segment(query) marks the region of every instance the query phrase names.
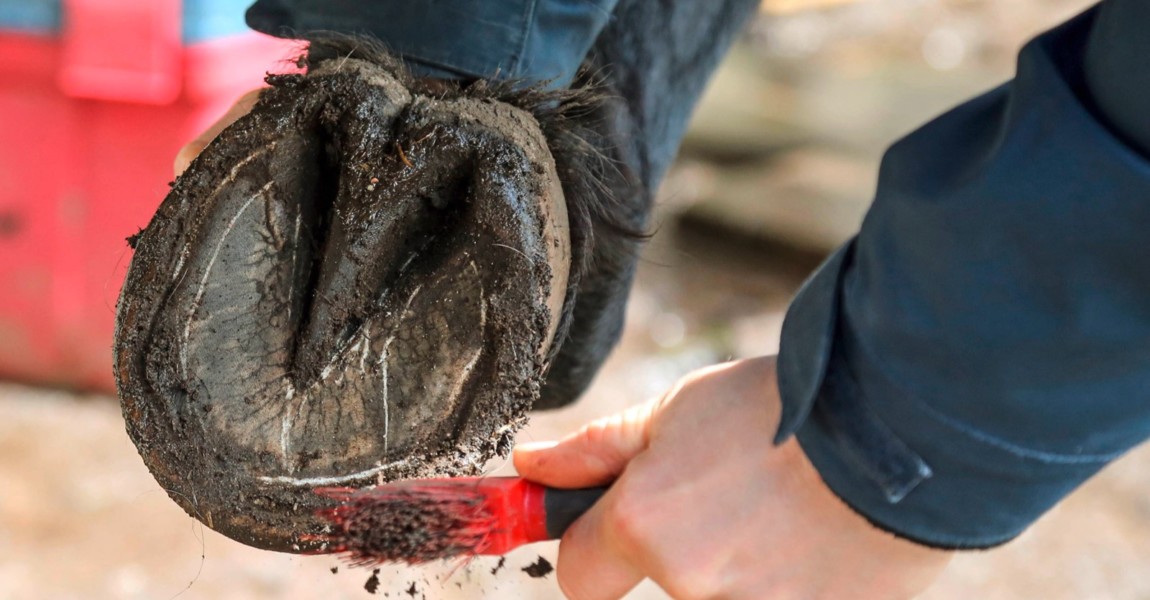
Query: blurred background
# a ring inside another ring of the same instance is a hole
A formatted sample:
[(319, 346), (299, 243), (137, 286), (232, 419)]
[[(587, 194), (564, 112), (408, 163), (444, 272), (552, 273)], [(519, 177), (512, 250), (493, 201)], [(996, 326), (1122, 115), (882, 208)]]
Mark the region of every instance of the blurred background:
[[(145, 225), (165, 193), (175, 151), (293, 53), (289, 44), (245, 32), (241, 0), (0, 0), (0, 381), (0, 598), (366, 598), (369, 571), (350, 569), (329, 558), (291, 556), (251, 550), (204, 529), (172, 503), (147, 472), (126, 435), (112, 388), (110, 347), (116, 296), (131, 256), (124, 239)], [(934, 115), (1011, 77), (1016, 51), (1030, 37), (1087, 7), (1088, 0), (765, 0), (759, 17), (722, 66), (696, 115), (678, 163), (661, 189), (656, 235), (644, 253), (623, 339), (586, 398), (572, 408), (536, 416), (521, 440), (553, 439), (592, 419), (658, 394), (688, 371), (714, 362), (775, 352), (785, 307), (798, 286), (819, 260), (856, 231), (873, 193), (879, 158), (887, 145)], [(990, 552), (961, 555), (925, 599), (1150, 599), (1150, 449), (1140, 449), (1106, 470), (1013, 544)], [(394, 598), (559, 598), (553, 578), (533, 579), (519, 569), (556, 552), (553, 543), (519, 551), (493, 576), (497, 561), (484, 559), (461, 565), (382, 569), (378, 596)], [(656, 586), (644, 584), (631, 599), (664, 598)]]

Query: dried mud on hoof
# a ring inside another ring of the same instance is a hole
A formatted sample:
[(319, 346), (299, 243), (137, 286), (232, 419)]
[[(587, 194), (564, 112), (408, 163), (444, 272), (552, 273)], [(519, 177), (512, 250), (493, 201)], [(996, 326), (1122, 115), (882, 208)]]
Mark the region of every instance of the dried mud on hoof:
[(129, 433), (154, 477), (187, 512), (216, 530), (248, 545), (284, 551), (317, 550), (309, 540), (324, 525), (314, 514), (327, 500), (312, 491), (318, 487), (358, 487), (403, 477), (474, 474), (486, 460), (505, 451), (539, 393), (568, 286), (569, 246), (563, 196), (545, 138), (529, 113), (489, 98), (421, 96), (389, 66), (354, 58), (339, 58), (314, 64), (307, 75), (274, 75), (255, 110), (222, 133), (177, 182), (142, 235), (119, 302), (114, 365)]

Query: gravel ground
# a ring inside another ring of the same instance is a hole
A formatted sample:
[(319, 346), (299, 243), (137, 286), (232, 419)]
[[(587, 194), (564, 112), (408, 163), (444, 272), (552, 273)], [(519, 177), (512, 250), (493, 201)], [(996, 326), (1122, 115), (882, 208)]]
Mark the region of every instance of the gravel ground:
[[(0, 580), (2, 599), (221, 599), (370, 598), (364, 587), (371, 571), (349, 568), (328, 557), (302, 557), (252, 550), (202, 528), (170, 501), (149, 475), (125, 434), (115, 400), (0, 384)], [(587, 421), (657, 393), (692, 368), (723, 359), (774, 351), (784, 305), (803, 275), (801, 268), (710, 240), (663, 231), (644, 260), (624, 340), (585, 400), (571, 408), (536, 417), (521, 440), (553, 439)], [(938, 584), (923, 597), (929, 600), (986, 599), (1150, 599), (1150, 448), (1143, 448), (1118, 462), (1059, 507), (1019, 540), (997, 551), (961, 555)], [(554, 560), (555, 544), (542, 544), (512, 553), (496, 577), (491, 575), (497, 559), (482, 558), (463, 565), (381, 569), (378, 597), (406, 600), (413, 583), (416, 598), (560, 598), (553, 576), (535, 580), (520, 571), (541, 555)], [(648, 583), (631, 594), (631, 600), (664, 598), (658, 588)], [(509, 472), (508, 465), (493, 465), (501, 473)]]

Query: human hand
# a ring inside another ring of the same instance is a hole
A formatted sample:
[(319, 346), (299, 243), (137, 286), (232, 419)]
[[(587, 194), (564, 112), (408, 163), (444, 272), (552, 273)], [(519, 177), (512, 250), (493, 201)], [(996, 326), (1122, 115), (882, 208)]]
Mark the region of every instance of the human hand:
[(259, 88), (250, 91), (241, 96), (223, 116), (194, 139), (181, 148), (176, 155), (173, 166), (175, 177), (181, 175), (191, 163), (218, 134), (241, 117), (251, 111), (258, 100), (263, 88)]
[(560, 588), (572, 600), (618, 599), (648, 576), (675, 598), (899, 599), (912, 597), (926, 588), (944, 569), (952, 553), (922, 547), (873, 527), (828, 489), (793, 438), (777, 448), (771, 441), (779, 420), (780, 405), (774, 356), (740, 361), (702, 369), (685, 377), (661, 398), (596, 421), (557, 443), (522, 445), (515, 450), (515, 466), (523, 477), (555, 487), (587, 487), (614, 482), (604, 498), (570, 528), (560, 543), (557, 569)]

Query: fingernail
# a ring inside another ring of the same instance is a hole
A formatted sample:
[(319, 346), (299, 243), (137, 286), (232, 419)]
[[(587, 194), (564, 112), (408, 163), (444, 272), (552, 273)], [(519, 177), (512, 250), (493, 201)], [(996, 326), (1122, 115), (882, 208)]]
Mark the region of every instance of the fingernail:
[(558, 445), (558, 441), (542, 441), (538, 442), (530, 442), (518, 444), (514, 450), (522, 452), (532, 452), (543, 451), (551, 449)]

